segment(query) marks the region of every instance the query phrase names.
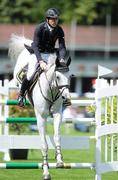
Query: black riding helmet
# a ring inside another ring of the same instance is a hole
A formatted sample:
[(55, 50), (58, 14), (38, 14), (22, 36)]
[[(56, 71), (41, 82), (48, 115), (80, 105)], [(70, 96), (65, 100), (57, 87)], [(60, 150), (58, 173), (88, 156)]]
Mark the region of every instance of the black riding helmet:
[(55, 8), (51, 8), (47, 10), (46, 13), (46, 18), (59, 18), (59, 11)]

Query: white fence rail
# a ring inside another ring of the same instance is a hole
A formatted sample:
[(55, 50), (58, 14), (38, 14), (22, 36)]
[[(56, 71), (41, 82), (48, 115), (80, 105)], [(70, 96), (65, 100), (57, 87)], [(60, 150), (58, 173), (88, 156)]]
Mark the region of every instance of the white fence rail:
[(102, 79), (103, 80), (99, 79), (97, 81), (97, 87), (95, 96), (96, 100), (96, 117), (95, 115), (96, 123), (96, 130), (95, 134), (96, 138), (96, 180), (101, 180), (101, 175), (106, 172), (115, 171), (117, 171), (118, 169), (118, 85), (113, 85), (113, 81), (111, 81), (110, 85), (104, 86), (101, 87), (101, 84), (105, 84), (106, 80)]

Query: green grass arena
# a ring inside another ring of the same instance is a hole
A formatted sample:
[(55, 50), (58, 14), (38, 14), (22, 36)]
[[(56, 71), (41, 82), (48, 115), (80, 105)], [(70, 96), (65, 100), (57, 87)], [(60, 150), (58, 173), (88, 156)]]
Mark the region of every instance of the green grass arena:
[[(0, 169), (0, 180), (24, 180), (28, 179), (29, 180), (37, 180), (42, 179), (42, 169), (36, 169), (35, 168), (37, 168), (37, 163), (42, 163), (42, 155), (40, 151), (41, 150), (29, 150), (28, 155), (28, 160), (13, 160), (9, 162), (16, 163), (34, 163), (34, 168), (35, 169)], [(50, 169), (50, 173), (52, 178), (52, 180), (94, 180), (95, 178), (95, 169), (59, 169), (53, 168), (55, 169)], [(62, 150), (63, 154), (64, 162), (67, 163), (83, 163), (87, 162), (91, 163), (95, 162), (95, 142), (96, 141), (92, 140), (90, 142), (90, 149), (86, 150)], [(84, 136), (94, 135), (94, 128), (91, 129), (91, 132), (80, 132), (75, 130), (71, 127), (67, 133), (69, 133), (65, 135), (73, 135)], [(102, 180), (114, 180), (118, 178), (118, 172), (114, 172), (110, 173), (107, 173), (103, 175), (102, 176)], [(55, 158), (55, 154), (54, 150), (49, 150), (49, 163), (56, 163)], [(47, 129), (47, 134), (53, 134), (53, 126), (50, 124), (48, 124)], [(61, 132), (64, 136), (66, 132), (65, 131), (65, 125), (63, 124), (61, 128)], [(0, 153), (0, 163), (7, 163), (2, 160), (3, 158), (3, 153)]]

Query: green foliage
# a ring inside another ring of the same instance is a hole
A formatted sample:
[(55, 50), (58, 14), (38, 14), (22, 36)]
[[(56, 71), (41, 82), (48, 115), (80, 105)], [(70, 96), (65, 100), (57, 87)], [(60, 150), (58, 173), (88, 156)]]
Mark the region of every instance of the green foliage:
[(117, 14), (118, 8), (118, 1), (114, 0), (63, 0), (58, 1), (50, 0), (38, 0), (40, 1), (34, 0), (2, 0), (0, 3), (0, 23), (37, 23), (42, 21), (45, 17), (45, 13), (48, 8), (53, 7), (57, 8), (60, 10), (61, 14), (61, 22), (70, 24), (73, 19), (76, 19), (77, 23), (80, 24), (105, 24), (106, 20), (106, 14), (111, 14), (112, 19), (111, 23), (117, 25), (118, 23), (117, 18), (118, 20), (118, 12)]
[[(32, 107), (30, 106), (26, 106), (25, 108), (21, 108), (18, 106), (9, 106), (9, 117), (35, 117), (34, 111)], [(20, 135), (22, 133), (24, 134), (28, 132), (29, 128), (27, 123), (12, 123), (14, 124), (10, 124), (10, 130), (14, 133)], [(17, 94), (16, 91), (14, 91), (10, 93), (10, 97), (8, 98), (12, 99), (16, 99), (17, 98)]]
[[(113, 97), (107, 99), (105, 98), (102, 99), (102, 109), (103, 107), (102, 112), (102, 124), (105, 124), (105, 119), (107, 123), (110, 124), (113, 118), (113, 123), (116, 123), (117, 121), (117, 97), (113, 96)], [(107, 109), (105, 112), (105, 108), (107, 105)]]
[[(114, 96), (110, 98), (103, 98), (101, 103), (102, 105), (102, 111), (101, 109), (102, 113), (101, 111), (102, 115), (102, 124), (105, 124), (105, 118), (106, 120), (106, 121), (109, 125), (111, 122), (111, 116), (113, 116), (113, 122), (116, 123), (117, 121), (117, 105), (118, 107), (117, 102), (117, 98), (118, 97)], [(88, 112), (93, 113), (95, 116), (96, 106), (94, 105), (90, 106), (88, 106)], [(106, 108), (107, 110), (104, 109)], [(112, 102), (112, 106), (111, 104)]]
[[(30, 107), (20, 108), (16, 106), (10, 106), (9, 115), (11, 117), (33, 117), (35, 116), (34, 113), (33, 109)], [(10, 130), (15, 133), (19, 135), (23, 133), (23, 134), (28, 132), (29, 128), (27, 123), (13, 123), (15, 124), (10, 124)]]
[(5, 0), (1, 2), (0, 7), (0, 22), (3, 23), (26, 23), (33, 22), (32, 15), (31, 13), (34, 7), (34, 4), (32, 0)]
[(81, 0), (77, 2), (77, 6), (76, 11), (75, 10), (76, 16), (77, 18), (79, 23), (82, 24), (86, 24), (84, 23), (88, 24), (92, 24), (93, 20), (97, 18), (96, 5), (96, 0), (93, 1), (89, 0)]

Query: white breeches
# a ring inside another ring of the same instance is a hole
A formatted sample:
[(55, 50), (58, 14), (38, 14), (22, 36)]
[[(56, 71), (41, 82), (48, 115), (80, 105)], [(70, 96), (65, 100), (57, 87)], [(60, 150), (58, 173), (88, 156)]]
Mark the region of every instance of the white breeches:
[[(29, 81), (32, 77), (36, 69), (37, 65), (37, 59), (35, 54), (31, 54), (33, 55), (30, 55), (30, 60), (29, 61), (27, 74), (27, 78)], [(43, 60), (49, 64), (50, 62), (50, 64), (54, 64), (56, 59), (56, 53), (51, 54), (45, 53), (41, 53), (41, 56)]]

